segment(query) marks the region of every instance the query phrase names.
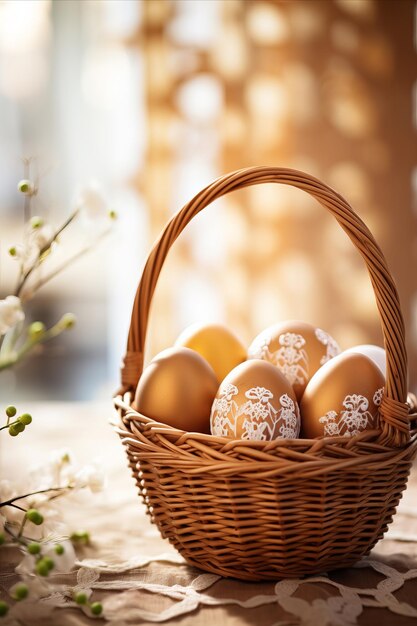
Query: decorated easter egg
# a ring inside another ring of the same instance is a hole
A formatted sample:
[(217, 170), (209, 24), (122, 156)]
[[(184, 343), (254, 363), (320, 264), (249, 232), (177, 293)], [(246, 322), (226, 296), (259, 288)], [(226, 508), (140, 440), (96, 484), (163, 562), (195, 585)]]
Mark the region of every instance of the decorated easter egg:
[(363, 354), (369, 358), (378, 366), (385, 378), (386, 378), (386, 354), (385, 350), (381, 347), (375, 345), (365, 344), (352, 347), (344, 351), (347, 353), (351, 353), (351, 352)]
[(345, 352), (331, 359), (316, 372), (307, 385), (300, 404), (302, 437), (310, 439), (320, 436), (340, 436), (351, 437), (366, 429), (373, 429), (377, 427), (377, 420), (378, 408), (381, 403), (385, 381), (384, 377), (380, 370), (370, 358), (361, 353)]
[(248, 357), (265, 360), (278, 367), (293, 387), (298, 401), (300, 400), (308, 382), (317, 370), (340, 352), (340, 348), (334, 339), (326, 332), (307, 323), (299, 321), (286, 321), (272, 326), (261, 332), (254, 340), (248, 350)]
[(247, 356), (246, 349), (236, 335), (229, 329), (225, 326), (220, 324), (200, 324), (198, 323), (190, 326), (183, 331), (175, 343), (176, 346), (183, 346), (194, 350), (207, 360), (213, 369), (220, 383), (231, 370), (239, 364), (246, 360)]
[(153, 358), (142, 374), (137, 387), (133, 408), (143, 415), (182, 430), (188, 431), (208, 433), (209, 429), (211, 408), (218, 386), (216, 375), (210, 365), (196, 352), (187, 348), (170, 348), (163, 351)]
[(272, 440), (278, 438), (298, 438), (300, 427), (299, 409), (293, 389), (281, 372), (273, 365), (265, 361), (254, 359), (241, 364), (234, 368), (223, 381), (219, 388), (211, 410), (210, 428), (213, 435), (236, 439), (257, 440)]

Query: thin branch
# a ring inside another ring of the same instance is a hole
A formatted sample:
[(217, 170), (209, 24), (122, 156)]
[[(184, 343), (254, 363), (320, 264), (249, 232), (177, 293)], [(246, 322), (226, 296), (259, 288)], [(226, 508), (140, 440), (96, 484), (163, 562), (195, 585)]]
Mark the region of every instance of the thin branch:
[(36, 283), (31, 290), (22, 294), (21, 300), (24, 302), (28, 301), (33, 295), (37, 291), (52, 279), (56, 277), (60, 273), (66, 269), (74, 262), (89, 252), (100, 242), (109, 235), (112, 229), (110, 228), (104, 232), (90, 244), (81, 249), (79, 252), (70, 257), (57, 268), (45, 276)]
[(21, 511), (26, 513), (27, 509), (24, 508), (18, 505), (11, 503), (12, 504), (8, 504), (6, 505), (20, 510)]
[(26, 271), (17, 287), (14, 295), (19, 297), (24, 286), (31, 275), (39, 266), (42, 260), (43, 255), (49, 250), (58, 237), (63, 231), (75, 218), (79, 213), (78, 209), (72, 213), (69, 217), (63, 224), (54, 234), (52, 237), (39, 252), (37, 257), (32, 266)]
[(24, 495), (17, 496), (5, 501), (1, 502), (0, 503), (0, 508), (4, 506), (11, 505), (18, 500), (19, 500), (35, 495), (56, 491), (61, 491), (72, 488), (69, 486), (65, 486), (61, 487), (58, 487), (45, 489), (32, 492), (24, 494)]

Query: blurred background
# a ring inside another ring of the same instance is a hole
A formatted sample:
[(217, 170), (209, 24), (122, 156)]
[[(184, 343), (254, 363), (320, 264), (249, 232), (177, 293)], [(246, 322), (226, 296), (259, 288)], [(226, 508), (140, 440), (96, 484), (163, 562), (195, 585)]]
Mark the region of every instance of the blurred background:
[[(30, 317), (52, 323), (68, 310), (78, 317), (77, 327), (47, 345), (19, 367), (0, 376), (0, 393), (5, 402), (16, 388), (20, 399), (88, 400), (109, 397), (118, 385), (119, 367), (125, 347), (133, 297), (147, 253), (169, 217), (204, 186), (223, 173), (250, 165), (276, 165), (306, 170), (342, 193), (370, 228), (385, 253), (399, 290), (407, 329), (411, 388), (417, 385), (417, 168), (416, 132), (417, 118), (416, 6), (415, 0), (289, 0), (102, 0), (96, 1), (0, 0), (0, 298), (14, 291), (17, 268), (6, 249), (21, 239), (24, 217), (23, 202), (16, 183), (24, 176), (23, 158), (31, 158), (31, 173), (40, 184), (33, 211), (58, 226), (73, 209), (77, 188), (97, 179), (119, 217), (113, 236), (42, 289), (31, 304)], [(374, 297), (362, 259), (332, 218), (304, 193), (273, 184), (242, 191), (220, 201), (201, 214), (178, 240), (161, 275), (153, 306), (148, 341), (148, 356), (172, 344), (182, 328), (197, 320), (226, 321), (247, 344), (260, 330), (277, 321), (294, 318), (314, 323), (331, 333), (343, 348), (362, 343), (382, 343)], [(78, 227), (59, 244), (70, 249), (84, 235)]]

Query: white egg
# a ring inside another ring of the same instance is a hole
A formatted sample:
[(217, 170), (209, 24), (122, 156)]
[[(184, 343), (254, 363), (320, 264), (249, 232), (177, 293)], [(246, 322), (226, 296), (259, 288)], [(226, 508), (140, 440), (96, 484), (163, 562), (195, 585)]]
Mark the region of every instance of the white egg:
[(386, 353), (384, 349), (378, 346), (369, 344), (365, 344), (352, 347), (344, 351), (344, 353), (359, 353), (363, 354), (372, 360), (378, 367), (382, 373), (385, 379), (386, 377)]

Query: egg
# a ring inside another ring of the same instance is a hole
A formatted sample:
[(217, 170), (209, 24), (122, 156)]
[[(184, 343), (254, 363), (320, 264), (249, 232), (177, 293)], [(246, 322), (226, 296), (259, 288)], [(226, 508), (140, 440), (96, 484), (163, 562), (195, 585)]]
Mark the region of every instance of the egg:
[(216, 436), (250, 440), (272, 440), (278, 438), (298, 438), (300, 427), (299, 409), (293, 389), (287, 380), (277, 368), (268, 362), (254, 359), (241, 364), (234, 368), (222, 382), (219, 388), (212, 406), (210, 422), (211, 433)]
[(169, 348), (158, 354), (149, 364), (144, 371), (139, 381), (134, 399), (133, 408), (143, 415), (182, 430), (209, 433), (210, 415), (211, 407), (218, 388), (217, 378), (211, 366), (196, 352), (187, 348)]
[(386, 378), (386, 354), (385, 350), (381, 347), (375, 345), (365, 344), (352, 347), (344, 351), (346, 353), (359, 353), (363, 354), (369, 358), (378, 366), (385, 378)]
[(272, 326), (261, 332), (254, 340), (248, 349), (248, 357), (265, 360), (278, 367), (293, 387), (298, 401), (302, 396), (307, 383), (317, 370), (340, 352), (340, 348), (334, 339), (326, 332), (307, 323), (299, 321), (287, 321)]
[(374, 362), (364, 354), (351, 352), (344, 352), (334, 358), (320, 368), (309, 381), (300, 404), (302, 437), (308, 439), (323, 436), (340, 436), (351, 437), (366, 429), (373, 429), (377, 427), (377, 420), (378, 408), (381, 403), (385, 381), (383, 374)]
[(220, 324), (202, 324), (198, 323), (190, 326), (183, 331), (175, 343), (175, 346), (183, 346), (194, 350), (207, 360), (213, 369), (220, 383), (231, 370), (239, 364), (246, 360), (247, 356), (246, 348), (232, 331), (225, 326)]

